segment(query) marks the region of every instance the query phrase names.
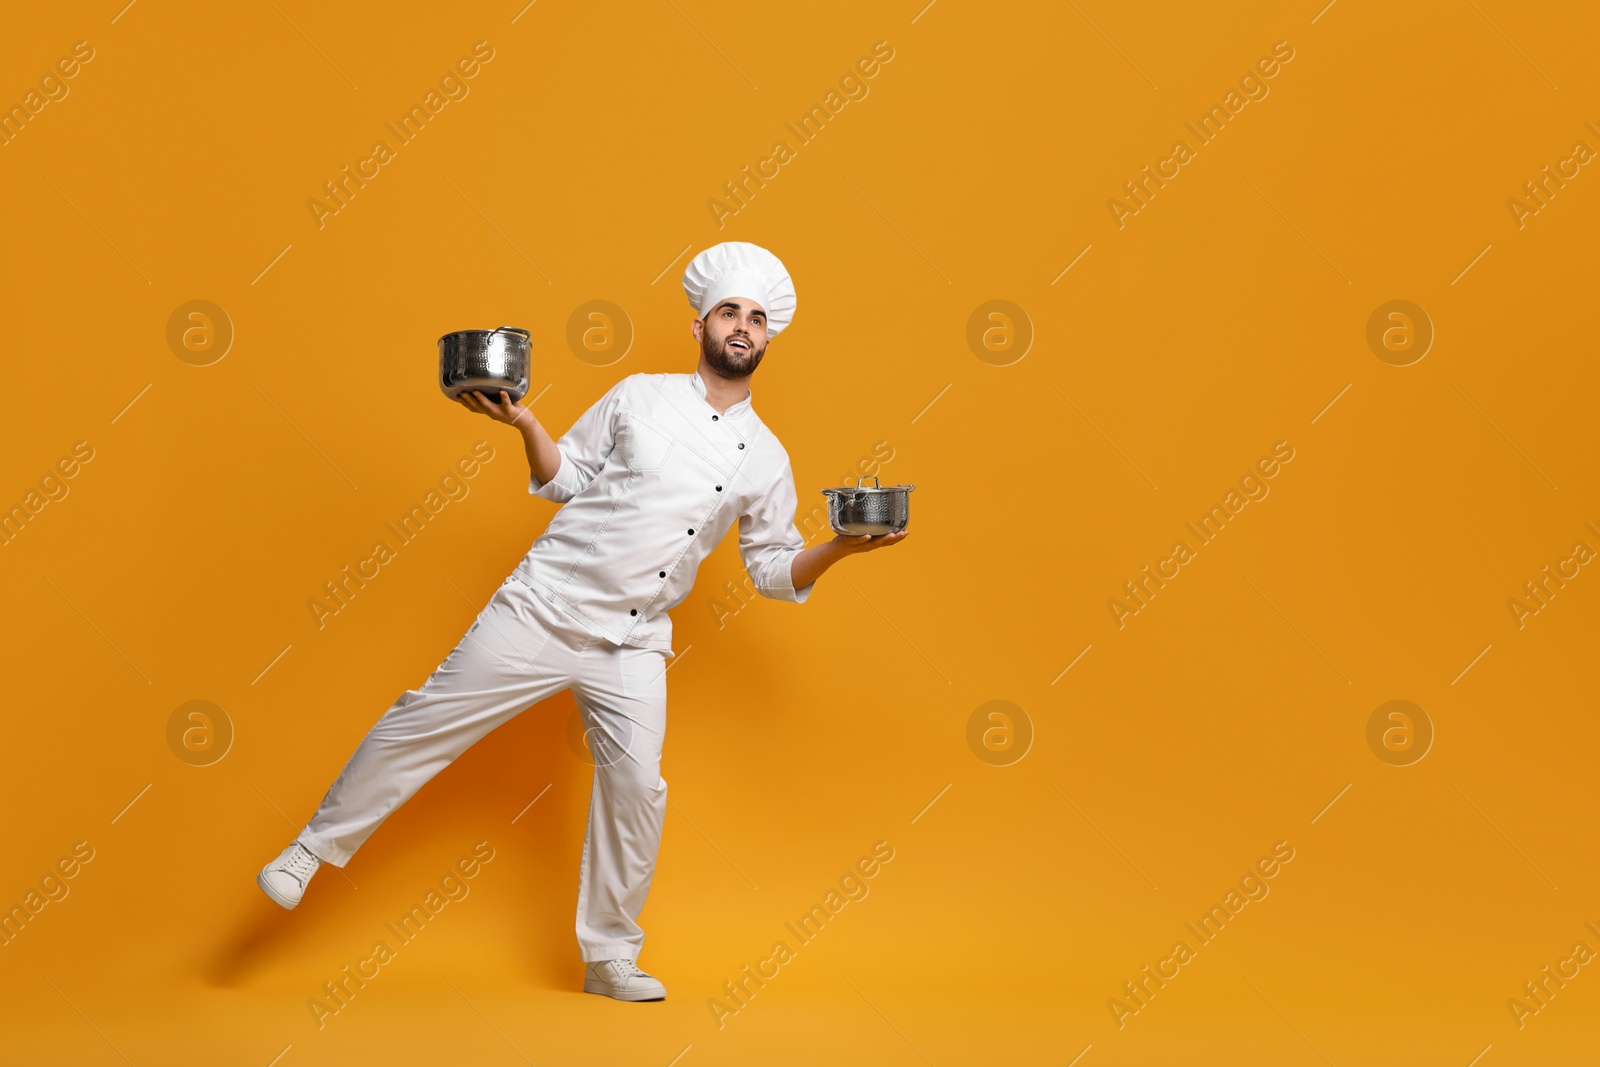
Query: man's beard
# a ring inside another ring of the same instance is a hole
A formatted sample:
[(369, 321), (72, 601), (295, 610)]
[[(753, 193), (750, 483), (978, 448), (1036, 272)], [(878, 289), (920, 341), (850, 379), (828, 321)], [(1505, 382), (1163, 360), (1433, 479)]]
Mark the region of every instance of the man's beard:
[[(766, 349), (765, 345), (742, 356), (728, 348), (726, 341), (720, 343), (713, 339), (710, 330), (705, 330), (702, 335), (701, 343), (703, 356), (714, 372), (725, 378), (740, 378), (751, 374), (763, 359)], [(746, 337), (746, 343), (753, 343)]]

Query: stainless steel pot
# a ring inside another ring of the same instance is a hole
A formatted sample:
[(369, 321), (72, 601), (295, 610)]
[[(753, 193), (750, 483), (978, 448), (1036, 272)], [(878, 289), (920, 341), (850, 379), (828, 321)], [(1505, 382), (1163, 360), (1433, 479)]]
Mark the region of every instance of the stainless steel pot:
[(864, 487), (860, 477), (855, 486), (832, 487), (820, 491), (829, 498), (829, 524), (836, 533), (855, 536), (866, 534), (878, 535), (901, 531), (907, 527), (909, 518), (909, 493), (915, 485), (879, 486), (877, 477), (873, 476), (874, 487)]
[(527, 330), (503, 326), (492, 331), (467, 330), (450, 333), (439, 338), (440, 389), (453, 400), (468, 391), (480, 391), (492, 401), (499, 401), (499, 390), (505, 390), (513, 401), (519, 400), (528, 392), (531, 338)]

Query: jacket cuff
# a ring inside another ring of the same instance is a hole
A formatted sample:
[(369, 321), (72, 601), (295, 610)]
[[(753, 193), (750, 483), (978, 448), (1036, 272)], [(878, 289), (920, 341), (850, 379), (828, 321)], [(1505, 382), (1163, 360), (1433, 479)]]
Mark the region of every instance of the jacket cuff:
[(792, 569), (793, 561), (804, 549), (797, 549), (782, 555), (776, 566), (776, 573), (767, 585), (758, 587), (758, 592), (769, 598), (796, 603), (805, 603), (814, 587), (815, 581), (798, 589), (793, 586), (792, 577)]
[(571, 465), (562, 453), (558, 469), (550, 481), (541, 483), (536, 475), (530, 474), (529, 493), (557, 503), (563, 503), (575, 496), (580, 489), (572, 485), (568, 479)]

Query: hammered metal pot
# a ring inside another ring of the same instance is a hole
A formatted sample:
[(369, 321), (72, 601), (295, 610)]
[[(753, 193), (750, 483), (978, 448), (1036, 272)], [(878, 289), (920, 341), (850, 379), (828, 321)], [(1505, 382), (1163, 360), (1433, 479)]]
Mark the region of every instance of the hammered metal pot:
[(909, 493), (915, 485), (879, 486), (877, 477), (873, 476), (874, 487), (866, 487), (861, 484), (864, 479), (859, 477), (856, 486), (834, 487), (820, 490), (829, 500), (829, 524), (836, 533), (855, 536), (866, 534), (877, 535), (892, 533), (906, 529), (909, 518)]
[(440, 388), (452, 400), (469, 391), (482, 392), (489, 400), (499, 402), (499, 390), (505, 390), (513, 402), (520, 400), (528, 391), (531, 341), (528, 331), (507, 326), (492, 330), (467, 330), (450, 333), (439, 338)]

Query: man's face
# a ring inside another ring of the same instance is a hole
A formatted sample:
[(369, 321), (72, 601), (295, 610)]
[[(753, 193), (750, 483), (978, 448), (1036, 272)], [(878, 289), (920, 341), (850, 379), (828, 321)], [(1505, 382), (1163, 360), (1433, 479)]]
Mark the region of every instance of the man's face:
[(759, 305), (749, 299), (727, 298), (709, 311), (703, 321), (696, 320), (694, 330), (707, 363), (717, 374), (728, 378), (738, 378), (750, 375), (763, 359), (768, 344), (766, 315)]

